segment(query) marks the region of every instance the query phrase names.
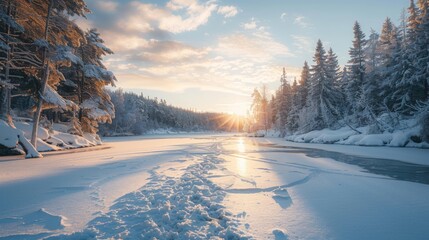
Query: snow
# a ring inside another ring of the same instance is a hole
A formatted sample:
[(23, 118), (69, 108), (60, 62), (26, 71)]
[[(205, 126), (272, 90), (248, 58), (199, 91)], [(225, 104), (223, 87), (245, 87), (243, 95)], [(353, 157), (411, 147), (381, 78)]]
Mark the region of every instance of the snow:
[(83, 63), (81, 59), (73, 53), (73, 49), (71, 47), (62, 45), (58, 45), (60, 46), (56, 46), (56, 50), (54, 56), (50, 57), (52, 58), (50, 59), (58, 64), (62, 63), (63, 65), (64, 63), (65, 62), (71, 62), (75, 64), (82, 65), (83, 65)]
[[(37, 151), (42, 152), (63, 150), (66, 149), (78, 148), (94, 146), (102, 144), (102, 143), (98, 135), (86, 133), (82, 136), (74, 135), (66, 133), (68, 131), (69, 127), (63, 124), (58, 124), (54, 123), (52, 131), (44, 128), (44, 127), (39, 126), (38, 130)], [(26, 157), (41, 157), (41, 155), (35, 151), (31, 150), (33, 147), (27, 140), (31, 138), (32, 130), (32, 122), (14, 122), (15, 128), (11, 127), (3, 121), (0, 121), (0, 145), (13, 149), (16, 148), (19, 142), (28, 150), (30, 150)]]
[[(28, 122), (15, 122), (14, 124), (16, 128), (17, 128), (23, 131), (26, 138), (29, 139), (31, 138), (33, 124)], [(49, 137), (50, 136), (48, 130), (42, 127), (39, 127), (38, 130), (37, 137), (43, 140), (47, 140)]]
[[(217, 168), (217, 157), (207, 155), (192, 160), (193, 164), (187, 167), (184, 174), (180, 176), (169, 176), (157, 171), (157, 167), (151, 171), (150, 181), (140, 189), (118, 199), (108, 212), (92, 220), (83, 235), (92, 235), (99, 239), (115, 239), (122, 238), (137, 239), (143, 236), (147, 239), (206, 239), (217, 237), (228, 239), (245, 239), (243, 233), (237, 229), (237, 222), (221, 203), (225, 195), (224, 191), (210, 181), (207, 177), (210, 170)], [(70, 236), (71, 239), (81, 236), (81, 232)], [(58, 239), (68, 238), (59, 235)], [(127, 226), (133, 226), (130, 230)]]
[[(195, 134), (187, 135), (117, 137), (105, 139), (105, 146), (85, 149), (46, 153), (43, 160), (31, 160), (31, 171), (28, 171), (28, 161), (20, 161), (15, 157), (0, 158), (0, 195), (7, 198), (0, 198), (0, 237), (34, 239), (149, 239), (153, 237), (161, 239), (351, 239), (426, 239), (429, 233), (429, 202), (428, 159), (429, 149), (332, 145), (288, 142), (278, 138), (250, 138), (221, 135)], [(41, 221), (28, 221), (25, 225), (23, 219), (32, 214)], [(404, 162), (421, 162), (426, 159), (426, 165), (408, 165)]]
[(417, 143), (413, 141), (413, 136), (420, 136), (420, 127), (416, 125), (415, 121), (413, 119), (406, 121), (404, 121), (400, 124), (405, 126), (391, 132), (386, 131), (382, 133), (375, 133), (377, 134), (370, 133), (370, 126), (362, 127), (357, 129), (360, 133), (347, 127), (334, 130), (330, 129), (315, 130), (304, 134), (297, 134), (286, 136), (285, 139), (289, 141), (301, 143), (316, 143), (354, 145), (367, 146), (380, 146), (403, 147), (410, 147), (429, 148), (429, 143), (425, 142), (419, 142)]
[(46, 102), (65, 110), (67, 110), (67, 105), (66, 100), (62, 97), (53, 89), (48, 85), (47, 84), (45, 91), (43, 99)]
[(24, 135), (23, 131), (14, 127), (10, 126), (5, 122), (2, 120), (0, 120), (0, 145), (4, 147), (12, 149), (17, 147), (19, 143), (25, 150), (26, 148), (27, 153), (26, 157), (31, 158), (35, 158), (42, 157), (42, 155), (36, 151), (36, 149), (32, 146)]
[(95, 65), (90, 64), (86, 64), (83, 69), (85, 77), (92, 78), (94, 78), (101, 81), (105, 81), (110, 83), (113, 84), (113, 81), (116, 80), (116, 79), (112, 72)]
[(109, 105), (104, 105), (108, 108), (106, 110), (102, 109), (100, 109), (100, 106), (103, 106), (102, 102), (104, 101), (99, 97), (93, 97), (83, 101), (83, 103), (79, 106), (83, 109), (88, 111), (87, 116), (88, 114), (88, 117), (94, 120), (96, 120), (103, 123), (108, 121), (113, 116), (114, 116), (115, 112), (114, 108), (109, 108)]
[(0, 139), (0, 145), (2, 145), (6, 147), (11, 148), (15, 147), (18, 143), (18, 133), (16, 129), (11, 127), (5, 122), (2, 120), (0, 120), (0, 134), (1, 132)]

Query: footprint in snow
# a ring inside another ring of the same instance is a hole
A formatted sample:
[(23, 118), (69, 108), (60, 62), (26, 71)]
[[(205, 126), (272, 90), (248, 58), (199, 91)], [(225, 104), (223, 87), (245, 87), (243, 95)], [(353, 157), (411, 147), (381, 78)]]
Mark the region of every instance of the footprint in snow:
[(274, 192), (273, 198), (280, 206), (281, 207), (284, 209), (288, 208), (292, 203), (292, 200), (289, 194), (288, 193), (287, 189), (283, 188), (279, 188), (273, 191), (273, 194)]
[(288, 237), (284, 232), (283, 230), (279, 229), (274, 229), (272, 232), (274, 236), (275, 240), (287, 240), (288, 238)]

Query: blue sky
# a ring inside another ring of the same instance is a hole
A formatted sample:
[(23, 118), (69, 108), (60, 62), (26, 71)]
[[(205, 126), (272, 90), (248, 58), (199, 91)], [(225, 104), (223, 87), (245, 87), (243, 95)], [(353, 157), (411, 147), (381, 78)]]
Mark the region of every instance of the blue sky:
[(114, 50), (115, 55), (105, 58), (106, 65), (116, 74), (119, 81), (117, 85), (127, 91), (142, 92), (147, 96), (162, 98), (174, 105), (204, 111), (212, 111), (245, 114), (251, 102), (250, 94), (254, 88), (266, 83), (273, 92), (278, 86), (282, 67), (286, 67), (290, 81), (299, 76), (302, 65), (305, 59), (311, 64), (315, 43), (320, 37), (326, 48), (332, 47), (342, 65), (346, 64), (348, 57), (348, 50), (351, 44), (353, 23), (358, 19), (367, 36), (371, 28), (379, 32), (385, 18), (389, 17), (398, 24), (402, 10), (408, 6), (409, 0), (362, 0), (358, 1), (338, 0), (237, 0), (233, 1), (219, 0), (166, 0), (154, 1), (104, 0), (86, 0), (92, 12), (86, 19), (79, 19), (78, 23), (85, 28), (95, 27), (99, 29), (108, 46)]

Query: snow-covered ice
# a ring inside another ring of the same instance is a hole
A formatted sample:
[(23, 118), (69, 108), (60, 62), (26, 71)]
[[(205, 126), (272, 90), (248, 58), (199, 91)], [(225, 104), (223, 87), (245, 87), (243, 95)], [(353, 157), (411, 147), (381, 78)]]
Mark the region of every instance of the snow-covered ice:
[(123, 137), (106, 139), (107, 143), (101, 147), (46, 153), (44, 159), (25, 160), (18, 157), (0, 157), (0, 237), (8, 239), (150, 239), (154, 237), (160, 239), (397, 239), (426, 239), (429, 234), (429, 164), (423, 161), (429, 150), (423, 149), (380, 147), (359, 147), (336, 145), (293, 143), (273, 138), (252, 138), (200, 134), (158, 137)]

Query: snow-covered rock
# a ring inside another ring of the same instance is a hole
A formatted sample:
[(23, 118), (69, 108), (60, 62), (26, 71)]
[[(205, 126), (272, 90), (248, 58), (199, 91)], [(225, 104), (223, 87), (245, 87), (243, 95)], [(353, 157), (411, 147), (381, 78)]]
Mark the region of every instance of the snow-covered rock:
[[(69, 127), (64, 124), (53, 124), (52, 130), (48, 130), (40, 126), (39, 125), (38, 131), (37, 150), (27, 154), (27, 157), (34, 156), (42, 156), (37, 151), (40, 152), (54, 151), (66, 149), (79, 148), (100, 145), (102, 142), (98, 135), (86, 133), (82, 136), (75, 135), (67, 133)], [(15, 122), (14, 124), (16, 128), (11, 127), (4, 121), (0, 120), (0, 150), (1, 148), (0, 155), (14, 155), (23, 153), (21, 148), (24, 143), (24, 148), (32, 148), (31, 144), (26, 140), (31, 138), (32, 132), (32, 122)], [(21, 146), (18, 146), (20, 142)]]

